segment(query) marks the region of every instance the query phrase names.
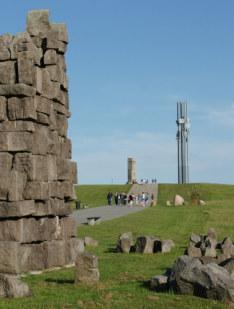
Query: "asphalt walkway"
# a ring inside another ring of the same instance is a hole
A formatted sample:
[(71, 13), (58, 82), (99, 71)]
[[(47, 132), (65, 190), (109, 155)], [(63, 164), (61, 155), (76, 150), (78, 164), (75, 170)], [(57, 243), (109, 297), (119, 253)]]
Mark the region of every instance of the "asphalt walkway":
[(124, 216), (128, 214), (133, 213), (144, 210), (146, 208), (150, 206), (143, 207), (141, 206), (131, 206), (133, 207), (127, 206), (101, 206), (99, 207), (84, 209), (77, 210), (73, 212), (73, 216), (75, 219), (77, 223), (77, 225), (86, 224), (87, 222), (87, 218), (90, 217), (101, 217), (101, 221), (105, 221)]

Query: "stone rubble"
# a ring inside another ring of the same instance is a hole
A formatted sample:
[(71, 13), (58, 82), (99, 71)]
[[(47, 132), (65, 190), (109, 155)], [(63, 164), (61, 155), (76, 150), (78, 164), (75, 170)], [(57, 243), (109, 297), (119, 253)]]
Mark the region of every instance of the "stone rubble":
[(160, 238), (153, 236), (148, 236), (144, 235), (144, 236), (137, 237), (136, 241), (134, 242), (133, 236), (131, 232), (125, 232), (119, 236), (116, 249), (117, 252), (125, 253), (136, 252), (134, 253), (148, 254), (159, 253), (157, 252), (165, 253), (169, 252), (175, 247), (175, 243), (171, 240), (161, 240)]
[(68, 94), (68, 83), (66, 71), (65, 54), (68, 42), (68, 36), (65, 24), (54, 24), (49, 22), (49, 10), (37, 10), (28, 12), (27, 21), (27, 30), (14, 36), (6, 34), (0, 36), (0, 187), (0, 273), (14, 274), (70, 264), (74, 262), (76, 255), (84, 249), (80, 240), (76, 239), (76, 228), (75, 223), (69, 216), (71, 212), (71, 202), (75, 199), (74, 187), (77, 172), (76, 163), (71, 161), (71, 142), (67, 137), (68, 118), (70, 117)]
[[(217, 232), (213, 229), (210, 229), (206, 235), (197, 235), (193, 233), (190, 237), (190, 245), (186, 251), (187, 255), (180, 256), (174, 263), (170, 269), (163, 275), (158, 275), (151, 278), (150, 283), (150, 288), (158, 292), (167, 291), (172, 291), (175, 293), (191, 295), (228, 302), (234, 302), (234, 264), (233, 243), (231, 239), (227, 236), (222, 242), (218, 242)], [(221, 249), (221, 254), (218, 254), (217, 249)]]

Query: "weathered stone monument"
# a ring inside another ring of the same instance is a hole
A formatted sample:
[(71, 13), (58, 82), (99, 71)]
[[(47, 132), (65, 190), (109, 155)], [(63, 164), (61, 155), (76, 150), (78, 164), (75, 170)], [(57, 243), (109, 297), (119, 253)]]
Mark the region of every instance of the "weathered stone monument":
[(76, 181), (76, 163), (71, 161), (71, 142), (67, 137), (67, 130), (69, 114), (68, 88), (64, 55), (69, 41), (65, 24), (54, 24), (49, 22), (49, 13), (46, 9), (38, 11), (30, 11), (27, 18), (27, 31), (14, 36), (9, 34), (0, 36), (0, 272), (13, 274), (65, 265), (74, 262), (76, 255), (80, 248), (76, 233), (75, 223), (69, 215), (71, 211), (71, 202), (74, 198), (74, 190), (73, 185)]
[(136, 162), (133, 158), (129, 157), (128, 160), (128, 183), (131, 184), (132, 184), (136, 182)]

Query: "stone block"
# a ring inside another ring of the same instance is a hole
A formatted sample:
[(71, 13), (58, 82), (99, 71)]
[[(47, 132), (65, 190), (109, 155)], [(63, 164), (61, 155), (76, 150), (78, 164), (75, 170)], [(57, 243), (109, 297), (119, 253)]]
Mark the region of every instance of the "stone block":
[(40, 96), (36, 96), (35, 98), (36, 104), (36, 108), (37, 112), (44, 113), (42, 114), (50, 115), (51, 111), (51, 105), (54, 103), (50, 100)]
[(75, 262), (77, 255), (85, 252), (84, 240), (82, 239), (76, 238), (72, 238), (66, 241), (66, 265), (71, 264), (75, 263)]
[(61, 190), (63, 193), (65, 199), (69, 201), (69, 200), (71, 201), (76, 199), (76, 194), (73, 183), (72, 183), (68, 181), (64, 181), (62, 182), (61, 183)]
[(16, 274), (20, 272), (19, 259), (19, 243), (10, 241), (1, 241), (0, 244), (0, 273)]
[(63, 137), (66, 137), (67, 133), (68, 124), (67, 117), (61, 114), (58, 114), (57, 112), (56, 118), (56, 122), (58, 134)]
[(58, 181), (53, 181), (49, 183), (49, 193), (50, 197), (62, 199), (64, 198), (64, 194), (62, 190), (62, 183)]
[(48, 67), (43, 69), (42, 70), (42, 88), (41, 93), (43, 97), (50, 99), (54, 99), (58, 97), (59, 95), (60, 88), (60, 84), (57, 82), (55, 82), (51, 81), (49, 72)]
[(32, 292), (29, 288), (27, 284), (21, 281), (17, 276), (13, 275), (0, 274), (0, 297), (13, 298), (18, 298), (23, 297), (32, 296)]
[[(71, 165), (69, 160), (65, 159), (63, 159), (57, 158), (57, 174), (58, 180), (69, 180), (71, 179), (71, 175), (70, 171), (72, 170)], [(72, 166), (74, 169), (73, 165)]]
[(31, 145), (32, 150), (32, 154), (36, 154), (45, 155), (48, 153), (50, 145), (52, 142), (49, 136), (49, 131), (48, 127), (39, 125), (35, 125), (35, 131), (32, 135), (33, 142)]
[(65, 253), (66, 248), (65, 241), (61, 240), (55, 240), (53, 241), (48, 241), (43, 243), (44, 250), (45, 250), (47, 254), (46, 263), (46, 268), (49, 268), (57, 266), (63, 266), (66, 264), (66, 260), (65, 256), (66, 252)]
[(27, 201), (27, 199), (32, 200), (30, 199), (39, 200), (45, 200), (49, 199), (49, 186), (47, 182), (43, 182), (33, 181), (31, 182), (27, 182), (24, 192), (24, 197)]
[(150, 281), (150, 287), (151, 289), (156, 291), (159, 292), (163, 292), (167, 290), (168, 289), (168, 285), (167, 280), (168, 282), (168, 277), (164, 275), (158, 275), (153, 277), (152, 277)]
[(35, 36), (39, 36), (44, 37), (47, 32), (51, 28), (49, 20), (49, 11), (47, 10), (31, 10), (33, 11), (29, 11), (27, 17), (27, 30), (30, 35)]
[(35, 131), (35, 127), (33, 122), (29, 121), (21, 121), (23, 120), (15, 121), (7, 121), (7, 120), (3, 122), (0, 122), (0, 132), (33, 132)]
[[(57, 174), (58, 180), (70, 180), (71, 178), (70, 172), (71, 168), (70, 161), (67, 159), (60, 158), (60, 156), (58, 156), (57, 160), (57, 164), (58, 176)], [(59, 145), (58, 145), (56, 146), (61, 146)], [(59, 152), (59, 149), (58, 150)]]
[(19, 220), (21, 225), (20, 233), (15, 236), (19, 238), (16, 240), (22, 243), (29, 243), (41, 241), (46, 241), (53, 240), (57, 238), (57, 234), (61, 232), (59, 230), (60, 228), (58, 222), (58, 217), (53, 217), (51, 218), (46, 217), (37, 219), (33, 218), (24, 218)]
[(61, 143), (60, 141), (59, 147), (59, 151), (58, 156), (63, 159), (71, 159), (72, 149), (71, 140), (65, 138)]
[(30, 52), (26, 51), (27, 52), (21, 52), (19, 53), (17, 58), (18, 72), (18, 82), (26, 84), (31, 85), (33, 84), (34, 76), (34, 62), (31, 55), (30, 56)]
[(169, 240), (162, 240), (161, 245), (161, 252), (163, 253), (167, 253), (171, 251), (174, 246), (175, 248), (175, 242), (174, 244), (173, 240), (167, 239)]
[(70, 239), (72, 237), (76, 237), (76, 224), (75, 219), (71, 216), (67, 216), (69, 217), (62, 217), (60, 220), (61, 231), (61, 235), (62, 239)]
[(36, 90), (34, 87), (24, 84), (20, 84), (20, 83), (18, 84), (14, 84), (0, 85), (0, 96), (8, 96), (6, 97), (15, 96), (28, 96), (30, 97), (35, 95), (36, 94)]
[(9, 48), (8, 48), (13, 39), (13, 36), (8, 34), (4, 34), (6, 35), (1, 35), (0, 38), (0, 61), (2, 61), (9, 60), (10, 58), (10, 53)]
[(31, 97), (29, 97), (21, 98), (13, 97), (8, 99), (8, 114), (9, 120), (16, 120), (29, 119), (36, 120), (37, 118), (36, 108), (36, 104), (35, 100)]
[[(11, 154), (7, 153), (0, 153), (0, 174), (2, 175), (6, 173), (10, 172), (11, 168), (12, 168), (13, 156)], [(5, 179), (4, 180), (5, 182)]]
[(48, 115), (41, 113), (38, 112), (37, 115), (37, 123), (39, 123), (45, 125), (49, 125), (50, 123), (50, 119)]
[(0, 122), (6, 120), (6, 105), (7, 107), (6, 102), (6, 98), (1, 96), (0, 97)]
[(13, 61), (6, 61), (4, 62), (0, 62), (0, 84), (15, 84), (16, 80), (15, 66), (15, 62)]
[(70, 202), (64, 202), (64, 200), (54, 198), (50, 198), (49, 202), (50, 204), (51, 213), (54, 215), (61, 216), (66, 216), (71, 214), (72, 213), (72, 209), (71, 204)]
[(30, 151), (30, 150), (32, 143), (32, 134), (28, 132), (0, 132), (0, 151), (8, 151), (12, 152), (23, 151)]
[(66, 107), (58, 102), (54, 102), (53, 107), (54, 105), (54, 110), (58, 113), (66, 116), (67, 117), (71, 116), (70, 115), (70, 114)]
[(47, 65), (56, 65), (58, 60), (58, 59), (56, 51), (51, 49), (52, 50), (47, 50), (44, 55), (44, 64)]
[(47, 158), (47, 165), (48, 177), (48, 181), (53, 181), (57, 180), (57, 160), (56, 156), (50, 155), (48, 155)]
[(48, 181), (47, 156), (37, 155), (33, 155), (29, 153), (17, 153), (15, 156), (14, 165), (14, 169), (21, 172), (25, 173), (27, 176), (28, 180), (33, 181)]
[(66, 106), (67, 110), (69, 107), (69, 102), (68, 93), (66, 91), (62, 90), (60, 90), (57, 97), (56, 96), (56, 100), (65, 106)]
[(29, 32), (20, 32), (15, 36), (9, 46), (10, 49), (11, 59), (14, 59), (13, 60), (17, 59), (20, 52), (30, 52), (30, 57), (33, 58), (33, 56), (36, 56), (39, 49), (34, 45), (30, 36), (28, 33)]
[(47, 252), (44, 247), (44, 243), (34, 243), (32, 244), (19, 244), (18, 247), (18, 254), (19, 258), (18, 263), (18, 268), (22, 274), (23, 271), (24, 272), (34, 271), (38, 270), (45, 269), (47, 264)]
[(25, 200), (23, 201), (12, 202), (4, 201), (0, 201), (0, 216), (1, 218), (20, 217), (28, 216), (34, 214), (36, 210), (34, 200)]
[(23, 193), (25, 188), (26, 182), (26, 178), (27, 178), (25, 174), (17, 171), (15, 170), (11, 170), (9, 179), (8, 188), (8, 200), (11, 201), (19, 201), (23, 200)]
[(144, 253), (148, 254), (153, 253), (154, 249), (154, 244), (155, 238), (152, 236), (140, 236), (142, 237), (138, 237), (136, 243), (136, 253)]
[(98, 259), (96, 256), (92, 255), (89, 253), (80, 253), (82, 254), (78, 254), (75, 263), (75, 283), (91, 283), (99, 281), (100, 273), (99, 275), (98, 264)]
[(70, 175), (70, 179), (73, 184), (77, 184), (78, 180), (77, 182), (77, 166), (76, 162), (72, 161), (70, 161), (69, 164)]
[(59, 39), (61, 36), (58, 31), (57, 26), (56, 28), (55, 24), (51, 24), (53, 25), (51, 30), (47, 32), (46, 39), (46, 48), (49, 49), (54, 49), (58, 51), (58, 52), (63, 54), (65, 53), (67, 48), (67, 44)]
[(41, 94), (43, 90), (43, 70), (41, 68), (37, 67), (34, 68), (33, 83), (33, 87), (35, 88), (36, 92), (36, 93)]
[(56, 33), (56, 39), (63, 42), (68, 43), (68, 34), (66, 25), (63, 23), (52, 23), (51, 26), (52, 30)]
[(188, 256), (193, 257), (200, 257), (202, 256), (201, 249), (196, 247), (192, 245), (190, 245), (187, 250), (187, 252)]

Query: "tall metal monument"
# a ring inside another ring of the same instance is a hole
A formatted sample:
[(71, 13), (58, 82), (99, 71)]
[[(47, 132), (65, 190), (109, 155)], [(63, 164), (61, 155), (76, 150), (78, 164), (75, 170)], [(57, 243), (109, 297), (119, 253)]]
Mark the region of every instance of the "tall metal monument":
[(190, 121), (188, 117), (187, 116), (187, 103), (178, 102), (177, 105), (177, 121), (176, 121), (178, 129), (177, 131), (177, 135), (178, 157), (178, 183), (180, 184), (189, 183), (189, 175), (188, 154), (188, 138), (190, 125)]

